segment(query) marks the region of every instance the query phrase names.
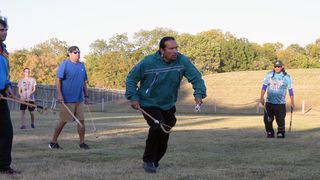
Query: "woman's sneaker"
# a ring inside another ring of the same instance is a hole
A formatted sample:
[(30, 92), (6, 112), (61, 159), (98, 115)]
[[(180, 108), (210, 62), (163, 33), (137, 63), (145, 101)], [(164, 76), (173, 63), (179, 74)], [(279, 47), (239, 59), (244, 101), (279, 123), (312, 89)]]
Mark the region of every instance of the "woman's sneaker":
[(53, 149), (63, 149), (58, 145), (60, 144), (56, 143), (50, 142), (48, 146), (48, 148)]

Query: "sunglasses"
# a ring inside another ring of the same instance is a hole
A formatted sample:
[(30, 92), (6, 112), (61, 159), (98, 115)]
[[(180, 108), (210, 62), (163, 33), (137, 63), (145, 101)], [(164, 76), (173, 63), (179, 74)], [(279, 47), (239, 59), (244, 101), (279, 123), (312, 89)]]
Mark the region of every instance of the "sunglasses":
[(73, 51), (75, 52), (71, 52), (74, 54), (80, 54), (80, 51)]
[(0, 32), (7, 32), (9, 30), (6, 28), (2, 28), (1, 27)]
[(274, 68), (282, 68), (282, 66), (274, 66)]

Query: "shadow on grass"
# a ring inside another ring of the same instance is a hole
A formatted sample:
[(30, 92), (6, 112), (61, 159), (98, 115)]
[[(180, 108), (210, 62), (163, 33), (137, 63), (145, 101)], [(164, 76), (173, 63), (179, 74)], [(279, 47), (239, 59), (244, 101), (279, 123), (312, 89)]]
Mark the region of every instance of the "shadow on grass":
[[(187, 127), (195, 125), (200, 125), (211, 124), (221, 122), (230, 118), (213, 118), (205, 120), (202, 120), (203, 117), (198, 117), (200, 118), (194, 118), (193, 121), (191, 122), (184, 122), (187, 120), (181, 120), (181, 123), (178, 122), (177, 127)], [(190, 119), (188, 120), (192, 120), (193, 119)]]
[[(151, 179), (270, 179), (270, 174), (277, 179), (303, 179), (307, 173), (309, 179), (318, 179), (320, 175), (319, 171), (320, 147), (320, 128), (316, 127), (297, 131), (287, 132), (286, 139), (266, 138), (261, 119), (257, 121), (251, 116), (238, 117), (234, 116), (189, 116), (178, 117), (177, 127), (171, 135), (167, 152), (161, 161), (159, 172)], [(131, 179), (134, 175), (135, 179), (150, 179), (149, 175), (144, 173), (141, 167), (141, 159), (144, 149), (148, 130), (146, 125), (142, 125), (134, 131), (125, 127), (110, 127), (106, 125), (97, 128), (110, 133), (94, 138), (91, 131), (87, 129), (86, 142), (91, 146), (91, 150), (81, 150), (78, 145), (79, 141), (74, 123), (65, 127), (58, 140), (64, 150), (51, 150), (47, 148), (54, 127), (50, 121), (42, 121), (38, 123), (41, 128), (30, 131), (16, 131), (13, 149), (14, 165), (25, 171), (24, 179), (37, 179), (32, 173), (34, 167), (47, 172), (46, 176), (55, 179), (59, 179), (59, 173), (51, 172), (50, 169), (56, 169), (65, 174), (79, 174), (77, 178), (85, 177), (84, 171), (92, 174), (93, 179), (102, 179), (106, 177), (113, 179)], [(143, 122), (143, 118), (132, 114), (133, 118), (128, 115), (123, 119), (118, 120), (120, 124), (129, 120)], [(239, 123), (240, 118), (242, 126), (234, 127), (232, 123)], [(247, 127), (249, 123), (254, 123), (255, 127)], [(192, 128), (198, 126), (203, 127), (203, 129)], [(74, 169), (75, 166), (85, 168)], [(30, 163), (35, 165), (30, 167)]]

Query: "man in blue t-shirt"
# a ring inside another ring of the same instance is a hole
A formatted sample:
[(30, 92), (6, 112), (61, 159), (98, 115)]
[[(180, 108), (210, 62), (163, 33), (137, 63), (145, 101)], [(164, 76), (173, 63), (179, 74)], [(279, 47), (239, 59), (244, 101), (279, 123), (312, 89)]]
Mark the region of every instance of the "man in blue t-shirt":
[[(6, 100), (1, 98), (0, 99), (0, 174), (14, 174), (19, 172), (12, 169), (11, 166), (12, 157), (11, 156), (12, 145), (13, 135), (13, 129), (10, 115), (10, 111)], [(9, 75), (9, 69), (10, 71), (8, 57), (9, 53), (6, 51), (4, 42), (6, 39), (8, 29), (7, 20), (0, 15), (0, 96), (8, 96), (13, 94), (10, 86)]]
[[(78, 123), (77, 127), (80, 140), (79, 147), (82, 149), (89, 149), (88, 145), (84, 143), (85, 131), (84, 119), (83, 106), (83, 102), (88, 105), (88, 92), (86, 84), (87, 82), (87, 75), (85, 67), (83, 63), (79, 62), (80, 56), (80, 49), (76, 46), (71, 46), (68, 50), (69, 59), (63, 61), (60, 65), (57, 72), (56, 89), (57, 87), (57, 101), (62, 103), (60, 114), (60, 119), (54, 131), (53, 137), (48, 147), (51, 149), (59, 149), (61, 148), (57, 142), (58, 137), (67, 122), (74, 121), (73, 117), (68, 110), (69, 109), (73, 114), (80, 122), (83, 127), (81, 127)], [(67, 107), (66, 109), (65, 104)]]
[[(290, 106), (292, 111), (294, 107), (294, 96), (293, 89), (291, 83), (291, 78), (285, 71), (283, 64), (280, 60), (274, 61), (274, 67), (273, 71), (268, 72), (263, 82), (260, 99), (261, 104), (265, 105), (264, 120), (265, 127), (267, 134), (267, 138), (274, 138), (274, 130), (272, 124), (275, 116), (278, 127), (277, 138), (285, 138), (285, 128), (286, 106), (286, 92), (288, 88), (290, 99)], [(264, 95), (267, 90), (267, 95), (266, 104), (265, 104)]]

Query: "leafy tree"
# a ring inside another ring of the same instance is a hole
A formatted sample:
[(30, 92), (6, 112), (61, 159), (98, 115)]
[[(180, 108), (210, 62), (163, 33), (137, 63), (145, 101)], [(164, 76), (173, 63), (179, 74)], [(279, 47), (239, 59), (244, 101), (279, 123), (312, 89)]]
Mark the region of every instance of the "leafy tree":
[(23, 50), (18, 50), (11, 53), (9, 57), (10, 65), (10, 77), (11, 81), (16, 82), (23, 76), (23, 69), (26, 67), (25, 64), (27, 62), (29, 54), (29, 51), (25, 49), (21, 49)]
[(250, 44), (247, 39), (243, 38), (238, 39), (235, 37), (231, 36), (227, 36), (227, 37), (226, 41), (222, 43), (221, 54), (222, 64), (222, 68), (223, 72), (227, 72), (239, 70), (249, 70), (252, 65), (253, 62), (262, 59), (260, 58), (257, 59), (259, 53), (255, 51), (255, 47)]
[(308, 44), (306, 47), (307, 55), (312, 58), (316, 58), (320, 63), (320, 39), (317, 39), (315, 42), (315, 43)]
[(102, 55), (107, 52), (111, 50), (110, 49), (108, 45), (107, 46), (107, 41), (103, 39), (98, 39), (95, 41), (91, 44), (90, 43), (90, 47), (91, 49), (93, 54)]
[(303, 50), (298, 51), (294, 48), (291, 47), (293, 46), (290, 46), (286, 49), (278, 52), (277, 55), (279, 58), (279, 59), (283, 60), (286, 67), (289, 68), (309, 68), (320, 67), (315, 58), (311, 58), (306, 55)]
[(178, 35), (178, 33), (170, 29), (166, 28), (156, 28), (150, 31), (142, 30), (136, 33), (134, 33), (134, 38), (133, 36), (134, 41), (134, 45), (135, 49), (141, 51), (143, 55), (147, 55), (153, 53), (158, 50), (159, 46), (158, 45), (161, 38), (165, 36), (174, 36), (174, 37)]
[(10, 60), (16, 63), (11, 63), (12, 69), (13, 69), (12, 73), (14, 76), (13, 80), (17, 80), (21, 78), (23, 74), (21, 73), (23, 68), (27, 67), (32, 70), (32, 76), (36, 79), (39, 84), (55, 84), (56, 70), (58, 65), (62, 60), (66, 58), (67, 50), (67, 46), (66, 42), (53, 38), (37, 45), (29, 51), (27, 50), (17, 51), (11, 54), (10, 55)]
[[(285, 49), (281, 43), (266, 43), (262, 45), (253, 42), (249, 42), (246, 38), (238, 38), (229, 32), (224, 33), (216, 29), (202, 32), (194, 35), (186, 33), (180, 35), (176, 32), (167, 28), (156, 28), (150, 31), (142, 30), (134, 34), (132, 43), (126, 34), (116, 34), (108, 40), (98, 39), (90, 45), (91, 51), (85, 58), (85, 62), (89, 78), (89, 85), (94, 87), (115, 88), (124, 88), (126, 76), (131, 68), (146, 55), (156, 52), (158, 49), (159, 40), (165, 36), (172, 36), (176, 38), (179, 46), (179, 52), (189, 57), (198, 69), (204, 74), (206, 74), (244, 70), (263, 70), (272, 68), (274, 60), (279, 59), (283, 60), (287, 68), (316, 68), (320, 67), (320, 38), (303, 48), (297, 44), (292, 44)], [(62, 60), (66, 59), (67, 49), (67, 43), (54, 38), (37, 45), (29, 50), (24, 49), (15, 51), (10, 54), (11, 74), (11, 79), (15, 81), (22, 77), (22, 69), (28, 66), (33, 72), (33, 76), (37, 79), (38, 83), (49, 84), (54, 84), (55, 80), (56, 69)]]
[(127, 36), (127, 34), (116, 34), (116, 35), (111, 38), (110, 37), (109, 44), (110, 50), (113, 51), (130, 52), (133, 50), (134, 46), (133, 44), (129, 42), (129, 40)]
[(271, 61), (269, 62), (272, 63), (277, 59), (276, 53), (283, 48), (283, 45), (280, 43), (266, 43), (264, 44), (263, 45), (263, 50), (262, 55)]
[(184, 54), (189, 57), (193, 62), (200, 70), (204, 74), (208, 74), (219, 71), (221, 62), (220, 55), (220, 51), (221, 49), (220, 44), (224, 41), (224, 37), (223, 33), (219, 30), (211, 30), (204, 32), (200, 33), (194, 36), (189, 34), (183, 34), (177, 38), (179, 45), (179, 50)]
[(298, 44), (292, 44), (290, 45), (285, 49), (295, 51), (296, 53), (303, 54), (305, 55), (306, 53), (306, 49), (302, 47)]

